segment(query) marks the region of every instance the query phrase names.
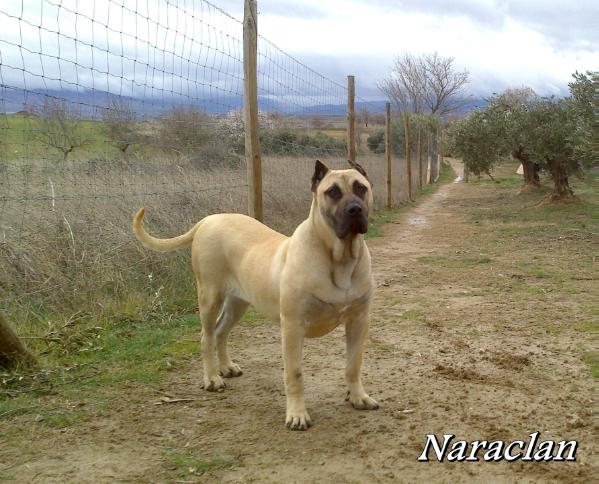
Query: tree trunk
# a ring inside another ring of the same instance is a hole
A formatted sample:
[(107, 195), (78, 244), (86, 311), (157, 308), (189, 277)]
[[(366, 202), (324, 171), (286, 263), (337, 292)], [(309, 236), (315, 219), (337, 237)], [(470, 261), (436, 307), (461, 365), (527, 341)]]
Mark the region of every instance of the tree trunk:
[(550, 196), (551, 200), (557, 201), (572, 197), (575, 195), (569, 185), (568, 174), (565, 166), (560, 161), (554, 160), (548, 160), (547, 164), (554, 183), (554, 188)]
[(13, 368), (19, 365), (30, 367), (36, 366), (36, 359), (24, 346), (16, 334), (8, 324), (0, 312), (0, 366), (7, 368)]
[(512, 157), (520, 161), (523, 167), (524, 184), (528, 186), (535, 187), (540, 187), (540, 181), (539, 174), (540, 168), (539, 164), (534, 162), (530, 161), (529, 155), (524, 151), (524, 147), (520, 144), (517, 150), (512, 150)]
[(540, 187), (540, 180), (539, 175), (540, 167), (538, 163), (532, 162), (529, 160), (522, 160), (521, 161), (523, 168), (525, 185)]

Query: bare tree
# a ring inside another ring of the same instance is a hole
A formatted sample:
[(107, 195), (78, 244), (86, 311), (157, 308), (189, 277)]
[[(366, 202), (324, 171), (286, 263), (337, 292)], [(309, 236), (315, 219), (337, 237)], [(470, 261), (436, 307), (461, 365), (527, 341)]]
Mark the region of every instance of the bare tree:
[[(442, 57), (437, 52), (418, 56), (406, 53), (396, 57), (391, 73), (379, 83), (379, 88), (395, 103), (397, 107), (404, 115), (407, 166), (409, 172), (411, 167), (410, 124), (410, 112), (419, 115), (427, 112), (432, 115), (445, 116), (459, 109), (464, 102), (460, 95), (468, 81), (469, 75), (468, 71), (456, 72), (453, 66), (454, 59), (450, 57)], [(421, 179), (423, 168), (423, 143), (424, 139), (421, 125), (417, 131), (417, 153)]]
[(39, 128), (34, 135), (40, 143), (56, 150), (62, 154), (64, 162), (68, 157), (75, 149), (84, 146), (88, 141), (83, 137), (81, 126), (81, 121), (79, 115), (68, 106), (67, 102), (63, 100), (45, 97), (41, 105), (32, 107), (31, 111), (38, 116), (39, 124)]
[(113, 140), (117, 148), (125, 155), (130, 147), (139, 140), (139, 134), (136, 123), (136, 115), (127, 101), (120, 97), (114, 96), (111, 100), (109, 106), (103, 111), (103, 120), (107, 136)]
[(370, 121), (371, 114), (368, 108), (364, 107), (360, 109), (359, 114), (360, 123), (366, 128), (368, 127), (369, 119)]
[(454, 67), (454, 57), (442, 57), (436, 51), (435, 53), (422, 55), (418, 61), (425, 73), (425, 86), (423, 103), (431, 114), (436, 114), (443, 116), (456, 111), (464, 105), (465, 101), (462, 96), (465, 87), (469, 81), (469, 72), (466, 70), (457, 72)]

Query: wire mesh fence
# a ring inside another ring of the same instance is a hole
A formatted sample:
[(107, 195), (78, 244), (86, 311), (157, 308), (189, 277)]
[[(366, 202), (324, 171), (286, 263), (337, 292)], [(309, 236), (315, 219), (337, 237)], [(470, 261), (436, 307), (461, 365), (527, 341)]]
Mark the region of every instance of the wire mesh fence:
[(202, 216), (217, 211), (242, 211), (245, 205), (247, 183), (239, 146), (243, 144), (243, 129), (237, 114), (243, 103), (242, 23), (214, 5), (200, 0), (178, 2), (97, 0), (88, 2), (63, 0), (23, 1), (4, 2), (0, 7), (3, 31), (0, 37), (0, 136), (1, 150), (0, 221), (2, 292), (7, 304), (29, 315), (62, 308), (91, 310), (91, 306), (118, 303), (132, 283), (147, 285), (140, 276), (152, 273), (153, 257), (138, 250), (131, 238), (130, 218), (137, 207), (146, 206), (152, 215), (150, 222), (162, 233), (178, 233)]
[[(163, 256), (142, 251), (132, 236), (130, 220), (137, 207), (147, 207), (149, 229), (164, 237), (181, 233), (206, 214), (217, 212), (247, 212), (247, 172), (244, 159), (243, 84), (243, 23), (207, 0), (17, 0), (0, 4), (0, 188), (0, 292), (8, 313), (26, 321), (75, 311), (114, 312), (156, 292), (157, 280), (177, 279), (182, 266), (187, 266), (187, 255)], [(309, 68), (265, 38), (258, 37), (258, 88), (266, 223), (287, 232), (309, 211), (310, 183), (315, 158), (334, 168), (346, 166), (347, 87)], [(371, 137), (385, 128), (381, 104), (357, 98), (357, 156), (373, 181), (377, 206), (384, 206), (386, 166), (384, 153)], [(395, 158), (393, 180), (394, 201), (406, 199), (405, 163)]]

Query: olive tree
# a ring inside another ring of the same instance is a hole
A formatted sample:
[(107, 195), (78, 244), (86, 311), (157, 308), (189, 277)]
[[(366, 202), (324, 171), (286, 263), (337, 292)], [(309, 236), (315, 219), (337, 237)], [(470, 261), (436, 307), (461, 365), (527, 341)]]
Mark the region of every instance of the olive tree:
[(522, 131), (525, 144), (532, 157), (542, 162), (550, 173), (554, 184), (553, 190), (550, 196), (551, 200), (560, 200), (574, 196), (574, 194), (569, 184), (568, 174), (578, 167), (579, 159), (579, 148), (586, 135), (583, 119), (576, 113), (568, 99), (543, 98), (529, 102)]
[(523, 87), (524, 88), (508, 89), (489, 100), (488, 109), (492, 116), (493, 121), (497, 123), (496, 131), (503, 141), (502, 152), (511, 156), (522, 164), (524, 184), (528, 187), (540, 187), (540, 181), (539, 175), (541, 164), (536, 160), (532, 159), (524, 143), (523, 128), (528, 109), (528, 104), (538, 96), (531, 88)]
[(451, 124), (446, 131), (446, 142), (451, 153), (463, 159), (465, 175), (471, 173), (479, 176), (484, 173), (490, 176), (492, 168), (499, 161), (503, 139), (497, 128), (498, 124), (494, 118), (494, 113), (487, 110), (477, 110), (472, 112), (466, 117)]
[(576, 154), (579, 160), (581, 167), (586, 168), (599, 165), (599, 71), (594, 72), (588, 71), (585, 73), (574, 72), (573, 76), (574, 80), (569, 83), (569, 87), (571, 95), (568, 101), (570, 107), (580, 119), (579, 126), (576, 149)]

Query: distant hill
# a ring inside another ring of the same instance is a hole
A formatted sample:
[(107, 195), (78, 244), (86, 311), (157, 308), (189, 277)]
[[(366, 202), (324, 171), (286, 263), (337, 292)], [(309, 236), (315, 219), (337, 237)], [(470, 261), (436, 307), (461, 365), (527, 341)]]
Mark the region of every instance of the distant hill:
[[(24, 90), (0, 86), (0, 110), (9, 113), (15, 113), (21, 111), (27, 111), (29, 106), (39, 105), (45, 97), (62, 99), (70, 103), (86, 118), (101, 118), (102, 110), (109, 106), (114, 94), (99, 90)], [(241, 95), (217, 95), (204, 98), (193, 98), (166, 94), (159, 96), (149, 96), (144, 98), (127, 96), (120, 97), (128, 102), (132, 110), (142, 117), (156, 117), (168, 111), (174, 106), (195, 106), (205, 112), (212, 114), (223, 114), (242, 109), (243, 105), (243, 99)], [(318, 115), (341, 116), (346, 115), (346, 104), (301, 105), (301, 97), (292, 103), (269, 96), (258, 96), (259, 110), (270, 112), (275, 111), (282, 114), (295, 115)], [(385, 101), (381, 100), (373, 101), (356, 101), (355, 108), (357, 112), (365, 108), (374, 113), (381, 113), (385, 111)], [(474, 109), (486, 106), (486, 100), (473, 98), (468, 100), (457, 115), (463, 115)]]

